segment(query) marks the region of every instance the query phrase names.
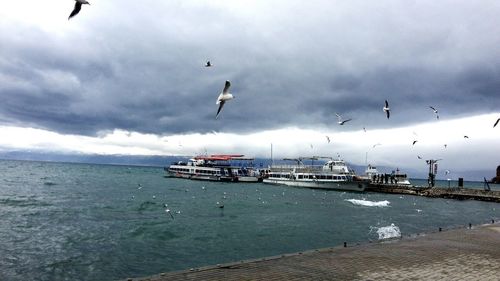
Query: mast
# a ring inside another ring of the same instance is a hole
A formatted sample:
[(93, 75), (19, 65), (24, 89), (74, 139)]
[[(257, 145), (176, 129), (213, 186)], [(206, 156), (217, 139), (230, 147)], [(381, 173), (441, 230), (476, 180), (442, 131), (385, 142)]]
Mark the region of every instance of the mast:
[(273, 154), (273, 145), (271, 142), (271, 161), (272, 167), (274, 165)]

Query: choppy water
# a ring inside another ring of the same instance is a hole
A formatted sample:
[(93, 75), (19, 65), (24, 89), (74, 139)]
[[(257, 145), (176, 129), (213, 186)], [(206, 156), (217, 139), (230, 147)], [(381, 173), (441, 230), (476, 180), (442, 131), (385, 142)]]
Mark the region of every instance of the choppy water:
[[(406, 235), (434, 231), (439, 227), (443, 228), (483, 223), (500, 218), (500, 204), (472, 201), (458, 201), (386, 194), (325, 191), (258, 184), (216, 183), (164, 178), (162, 168), (16, 161), (0, 161), (0, 280), (112, 280), (148, 275), (200, 266), (340, 245), (345, 241), (349, 243), (364, 242), (399, 234)], [(224, 205), (224, 209), (218, 208), (217, 202)], [(481, 186), (480, 182), (465, 184)]]

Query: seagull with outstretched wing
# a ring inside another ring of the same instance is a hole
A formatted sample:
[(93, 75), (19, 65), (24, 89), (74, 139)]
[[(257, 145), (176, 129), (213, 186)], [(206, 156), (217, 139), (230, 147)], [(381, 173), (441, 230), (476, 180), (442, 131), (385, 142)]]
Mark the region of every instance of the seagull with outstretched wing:
[(433, 111), (435, 115), (436, 113), (436, 118), (439, 119), (438, 110), (432, 106), (429, 106), (429, 109), (430, 107)]
[(229, 93), (229, 89), (231, 85), (230, 81), (227, 81), (226, 79), (225, 85), (223, 90), (218, 97), (216, 103), (217, 104), (219, 105), (216, 115), (216, 120), (221, 111), (226, 101), (230, 100), (234, 98), (232, 94)]
[(82, 5), (82, 4), (86, 4), (90, 5), (90, 3), (88, 1), (84, 0), (75, 0), (75, 5), (73, 10), (68, 18), (68, 20), (75, 16), (80, 12)]
[(390, 109), (389, 104), (387, 100), (385, 100), (385, 107), (384, 105), (383, 110), (386, 114), (388, 120), (390, 117)]
[(337, 113), (335, 113), (338, 119), (338, 123), (339, 125), (343, 125), (347, 122), (353, 120), (351, 119), (342, 120), (342, 117)]

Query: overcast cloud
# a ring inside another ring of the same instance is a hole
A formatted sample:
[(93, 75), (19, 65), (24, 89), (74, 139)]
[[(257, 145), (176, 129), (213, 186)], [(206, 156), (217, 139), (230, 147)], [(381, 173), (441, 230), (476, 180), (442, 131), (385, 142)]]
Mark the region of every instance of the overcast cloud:
[[(500, 91), (500, 1), (490, 1), (271, 1), (134, 1), (128, 0), (92, 1), (74, 19), (66, 20), (74, 5), (73, 0), (15, 2), (0, 0), (0, 126), (42, 129), (56, 134), (95, 137), (102, 137), (117, 131), (134, 132), (162, 137), (175, 135), (204, 134), (214, 131), (232, 134), (250, 134), (292, 127), (320, 132), (355, 132), (366, 126), (368, 130), (398, 128), (436, 121), (429, 105), (437, 106), (442, 121), (499, 112)], [(232, 81), (231, 91), (236, 98), (226, 104), (219, 119), (215, 119), (217, 97), (226, 80)], [(354, 120), (341, 127), (336, 124), (335, 111)], [(387, 120), (381, 109), (386, 98), (391, 104), (391, 119)], [(215, 67), (202, 67), (208, 58)]]
[[(0, 35), (2, 54), (0, 61), (0, 117), (4, 124), (12, 123), (66, 133), (95, 135), (98, 131), (120, 129), (147, 133), (164, 134), (219, 130), (235, 132), (256, 131), (294, 125), (307, 128), (335, 125), (335, 112), (354, 118), (351, 129), (363, 127), (385, 127), (422, 122), (434, 118), (428, 107), (431, 103), (440, 109), (443, 119), (495, 111), (499, 105), (500, 73), (500, 26), (498, 22), (500, 7), (497, 1), (413, 1), (311, 1), (306, 4), (301, 1), (94, 1), (91, 6), (84, 6), (80, 14), (68, 22), (67, 16), (74, 2), (61, 0), (43, 4), (36, 19), (28, 19), (7, 1), (2, 1)], [(232, 82), (232, 92), (237, 98), (226, 105), (219, 120), (215, 120), (215, 100), (226, 79)], [(380, 112), (384, 99), (388, 99), (393, 109), (393, 117), (388, 124)], [(214, 67), (209, 69), (202, 67), (206, 59), (212, 60)]]

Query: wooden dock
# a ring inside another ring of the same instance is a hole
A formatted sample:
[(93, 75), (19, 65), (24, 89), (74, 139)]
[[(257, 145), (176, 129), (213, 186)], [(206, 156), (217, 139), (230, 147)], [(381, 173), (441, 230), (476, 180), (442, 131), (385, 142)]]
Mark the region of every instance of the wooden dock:
[(494, 202), (500, 203), (500, 191), (496, 190), (490, 190), (488, 191), (479, 189), (461, 188), (456, 187), (448, 188), (433, 187), (433, 188), (414, 186), (402, 186), (387, 184), (370, 184), (366, 191), (397, 194), (404, 194), (422, 196), (434, 198), (444, 198), (462, 200), (474, 200)]
[(205, 267), (155, 275), (141, 278), (130, 278), (125, 280), (145, 280), (156, 281), (179, 280), (332, 280), (500, 280), (500, 224), (491, 224), (489, 225), (475, 226), (432, 233), (383, 242), (343, 247), (343, 246), (266, 258)]

